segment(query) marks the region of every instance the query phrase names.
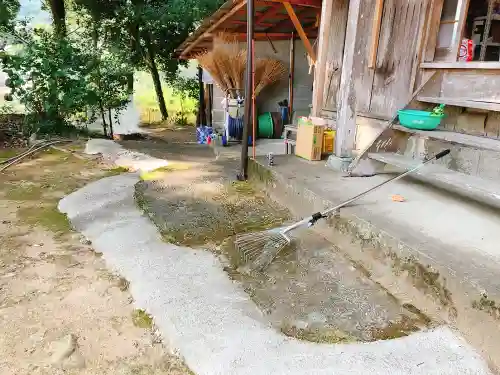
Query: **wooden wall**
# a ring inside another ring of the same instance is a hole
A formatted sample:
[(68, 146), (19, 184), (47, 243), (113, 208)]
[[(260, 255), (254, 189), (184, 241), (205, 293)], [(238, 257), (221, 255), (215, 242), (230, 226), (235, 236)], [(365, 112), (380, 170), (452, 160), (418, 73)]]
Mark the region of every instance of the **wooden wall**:
[[(361, 0), (357, 37), (355, 44), (356, 59), (354, 64), (352, 73), (355, 78), (356, 110), (365, 114), (372, 114), (379, 117), (392, 117), (396, 111), (405, 105), (411, 96), (415, 82), (420, 43), (419, 36), (423, 31), (428, 0), (385, 0), (384, 4), (377, 56), (375, 69), (368, 68), (368, 61), (371, 45), (375, 0)], [(324, 109), (334, 111), (336, 104), (335, 100), (339, 84), (335, 80), (325, 97)], [(339, 59), (338, 50), (333, 54), (339, 43), (338, 38), (345, 36), (337, 31), (331, 42), (332, 57), (329, 63), (333, 66), (337, 66)]]
[(332, 11), (330, 16), (332, 25), (330, 26), (330, 30), (328, 38), (329, 44), (328, 43), (326, 73), (325, 75), (326, 81), (323, 87), (323, 108), (332, 110), (336, 110), (337, 102), (337, 93), (340, 83), (342, 67), (343, 54), (346, 26), (349, 1), (345, 0), (334, 0)]

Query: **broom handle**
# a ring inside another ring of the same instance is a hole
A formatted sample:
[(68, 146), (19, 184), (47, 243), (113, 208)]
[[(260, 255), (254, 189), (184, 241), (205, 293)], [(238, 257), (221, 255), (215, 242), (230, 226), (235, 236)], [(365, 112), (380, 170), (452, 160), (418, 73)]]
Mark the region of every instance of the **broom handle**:
[(428, 163), (434, 160), (438, 160), (450, 153), (450, 149), (446, 149), (436, 154), (415, 167), (400, 174), (375, 186), (345, 201), (334, 207), (328, 209), (322, 212), (318, 212), (284, 229), (283, 234), (307, 223), (311, 226), (315, 224), (319, 219), (328, 217), (330, 214), (347, 205), (354, 202), (368, 194), (378, 189), (387, 184), (398, 180), (412, 173), (421, 168)]

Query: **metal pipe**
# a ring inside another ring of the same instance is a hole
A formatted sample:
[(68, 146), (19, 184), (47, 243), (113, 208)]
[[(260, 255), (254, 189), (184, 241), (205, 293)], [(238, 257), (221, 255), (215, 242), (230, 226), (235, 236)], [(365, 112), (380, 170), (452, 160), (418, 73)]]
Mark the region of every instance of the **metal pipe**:
[(256, 155), (256, 116), (255, 99), (256, 101), (255, 94), (255, 43), (253, 38), (252, 41), (252, 50), (253, 54), (252, 59), (252, 157), (255, 161)]
[(289, 84), (289, 106), (288, 123), (292, 124), (291, 120), (293, 115), (293, 106), (294, 94), (293, 90), (294, 78), (295, 54), (295, 35), (293, 31), (291, 36), (290, 43), (290, 58), (289, 56), (290, 61)]
[(248, 159), (248, 140), (249, 128), (252, 115), (251, 105), (253, 93), (252, 79), (253, 51), (253, 43), (252, 43), (254, 31), (254, 15), (255, 11), (254, 6), (254, 0), (248, 0), (247, 3), (247, 53), (246, 76), (245, 103), (245, 111), (242, 141), (242, 146), (240, 160), (240, 171), (237, 177), (241, 182), (247, 179)]

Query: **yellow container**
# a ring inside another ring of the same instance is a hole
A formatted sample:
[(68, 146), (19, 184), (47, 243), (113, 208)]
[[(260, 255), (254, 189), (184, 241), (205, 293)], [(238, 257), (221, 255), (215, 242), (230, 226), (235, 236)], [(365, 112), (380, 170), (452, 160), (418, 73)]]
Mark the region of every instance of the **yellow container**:
[(334, 152), (335, 132), (334, 130), (325, 130), (323, 134), (322, 153), (325, 154), (331, 154)]

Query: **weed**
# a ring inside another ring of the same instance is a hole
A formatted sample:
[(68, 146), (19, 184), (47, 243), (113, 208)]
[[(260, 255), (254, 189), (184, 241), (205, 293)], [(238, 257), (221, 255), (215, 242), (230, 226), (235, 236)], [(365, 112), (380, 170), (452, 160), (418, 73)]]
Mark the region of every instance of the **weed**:
[(133, 323), (136, 327), (143, 328), (151, 329), (153, 325), (153, 321), (152, 317), (143, 310), (141, 309), (135, 309), (132, 313), (132, 319)]
[(128, 280), (123, 277), (119, 277), (117, 284), (117, 287), (123, 292), (127, 291), (129, 288), (130, 284)]
[(172, 163), (167, 166), (162, 167), (146, 172), (142, 172), (140, 176), (141, 180), (146, 181), (152, 181), (162, 179), (167, 173), (177, 171), (188, 170), (190, 167), (190, 165), (186, 163)]
[(479, 300), (473, 301), (472, 306), (474, 308), (486, 312), (494, 318), (496, 319), (500, 319), (500, 305), (497, 305), (495, 301), (491, 299), (488, 298), (487, 294), (483, 293), (480, 298)]
[(105, 172), (105, 176), (108, 177), (119, 175), (123, 173), (129, 172), (129, 169), (125, 167), (120, 166), (109, 169), (108, 168)]
[(25, 222), (30, 225), (39, 225), (53, 232), (58, 235), (62, 235), (71, 231), (71, 225), (66, 215), (58, 211), (57, 207), (53, 206), (37, 206), (33, 207), (23, 207), (18, 210), (17, 215)]
[(281, 332), (287, 336), (296, 338), (300, 340), (308, 341), (318, 343), (326, 343), (330, 344), (345, 343), (351, 343), (357, 341), (357, 339), (350, 335), (335, 328), (324, 327), (320, 329), (306, 329), (298, 328), (292, 325), (284, 324), (281, 328)]

